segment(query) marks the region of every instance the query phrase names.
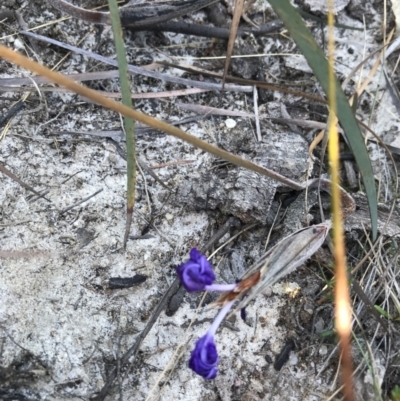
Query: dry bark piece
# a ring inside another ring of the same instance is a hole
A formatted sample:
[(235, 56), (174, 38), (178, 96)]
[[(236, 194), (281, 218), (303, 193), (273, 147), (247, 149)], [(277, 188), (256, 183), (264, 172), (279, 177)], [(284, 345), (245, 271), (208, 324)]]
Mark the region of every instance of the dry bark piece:
[[(345, 222), (346, 231), (359, 230), (371, 230), (371, 224), (369, 210), (367, 200), (365, 194), (359, 192), (352, 195), (357, 205), (357, 209), (353, 214), (349, 215)], [(378, 232), (390, 237), (399, 237), (400, 233), (400, 212), (396, 209), (394, 210), (388, 223), (385, 228), (385, 224), (390, 216), (390, 207), (384, 204), (380, 203), (378, 205)], [(385, 230), (383, 232), (384, 226)]]
[[(181, 184), (175, 196), (175, 203), (187, 205), (191, 210), (218, 210), (225, 214), (234, 216), (246, 223), (260, 222), (265, 224), (268, 220), (269, 211), (277, 189), (281, 186), (277, 181), (250, 171), (229, 165), (217, 166), (203, 165), (193, 175), (190, 180), (181, 179)], [(219, 147), (239, 155), (292, 179), (302, 181), (306, 172), (308, 155), (307, 143), (301, 136), (290, 133), (270, 133), (267, 139), (257, 143), (249, 123), (240, 120), (234, 129), (218, 134)]]
[[(192, 13), (217, 1), (217, 0), (176, 0), (172, 1), (145, 3), (136, 4), (130, 1), (127, 5), (120, 7), (120, 16), (122, 26), (127, 27), (139, 27), (156, 25), (184, 15)], [(54, 7), (76, 18), (93, 23), (111, 25), (110, 12), (91, 11), (80, 7), (75, 6), (64, 0), (53, 0), (48, 2)]]
[(113, 277), (109, 279), (109, 281), (108, 285), (110, 289), (120, 289), (134, 287), (132, 286), (141, 284), (147, 280), (147, 276), (139, 274), (137, 274), (131, 277)]
[[(233, 58), (231, 61), (231, 68), (234, 73), (242, 78), (246, 79), (250, 79), (255, 77), (257, 72), (259, 68), (259, 63), (255, 62), (253, 58), (244, 57), (242, 58)], [(236, 39), (235, 55), (241, 55), (245, 56), (258, 54), (258, 49), (252, 44), (248, 41), (247, 42), (240, 38)]]
[(275, 370), (280, 371), (289, 358), (290, 352), (295, 348), (295, 344), (293, 340), (294, 339), (289, 339), (283, 347), (280, 352), (277, 356), (273, 366)]

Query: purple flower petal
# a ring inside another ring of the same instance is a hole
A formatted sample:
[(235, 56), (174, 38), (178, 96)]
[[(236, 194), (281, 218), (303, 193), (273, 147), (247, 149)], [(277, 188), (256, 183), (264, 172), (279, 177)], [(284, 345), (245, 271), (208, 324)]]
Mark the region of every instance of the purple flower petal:
[(206, 257), (197, 250), (198, 249), (193, 248), (190, 252), (190, 260), (184, 263), (177, 268), (177, 273), (181, 281), (181, 282), (188, 292), (203, 291), (207, 285), (211, 285), (215, 279), (215, 275), (211, 266), (209, 262)]
[(189, 361), (189, 366), (192, 370), (206, 379), (210, 380), (215, 378), (218, 372), (217, 364), (219, 360), (216, 348), (214, 341), (214, 337), (212, 335), (206, 334), (197, 341), (195, 348), (191, 353), (191, 357)]

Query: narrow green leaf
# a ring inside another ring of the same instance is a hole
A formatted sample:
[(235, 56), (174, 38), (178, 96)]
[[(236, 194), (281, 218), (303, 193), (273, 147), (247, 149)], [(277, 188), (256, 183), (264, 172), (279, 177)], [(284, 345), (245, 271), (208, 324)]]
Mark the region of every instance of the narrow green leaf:
[[(132, 103), (128, 71), (128, 67), (126, 59), (125, 45), (122, 36), (122, 31), (118, 6), (116, 0), (108, 0), (116, 49), (120, 80), (123, 106), (124, 105), (132, 109)], [(136, 172), (135, 138), (134, 133), (134, 120), (128, 117), (124, 117), (124, 122), (126, 137), (127, 161), (127, 216), (125, 232), (123, 244), (125, 249), (132, 220), (133, 209), (135, 202)]]
[(374, 307), (381, 315), (390, 320), (394, 319), (393, 318), (389, 313), (384, 310), (384, 309), (377, 305), (374, 305)]
[(396, 384), (392, 390), (391, 393), (391, 399), (394, 401), (400, 401), (400, 386)]
[(354, 93), (353, 104), (352, 103), (351, 108), (353, 112), (354, 115), (356, 115), (356, 113), (358, 105), (359, 98), (358, 96), (358, 92), (356, 92)]
[[(377, 235), (377, 197), (372, 167), (360, 128), (357, 122), (346, 97), (337, 79), (335, 79), (337, 112), (337, 116), (344, 131), (347, 140), (355, 157), (365, 188), (370, 211), (372, 232), (373, 241)], [(309, 31), (306, 27), (298, 11), (290, 4), (289, 0), (269, 0), (269, 2), (290, 33), (297, 46), (303, 54), (325, 92), (327, 95), (329, 88), (328, 67), (328, 63), (323, 53)]]
[(325, 338), (329, 337), (336, 336), (336, 331), (332, 330), (329, 330), (325, 331), (318, 333), (318, 336), (321, 338)]

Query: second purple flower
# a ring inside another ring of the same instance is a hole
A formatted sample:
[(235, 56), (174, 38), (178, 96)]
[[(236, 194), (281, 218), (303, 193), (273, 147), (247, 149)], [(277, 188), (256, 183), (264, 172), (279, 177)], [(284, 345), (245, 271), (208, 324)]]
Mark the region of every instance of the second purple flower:
[(197, 250), (198, 249), (193, 248), (190, 252), (190, 259), (186, 262), (181, 265), (177, 268), (177, 273), (179, 277), (181, 282), (188, 292), (192, 292), (201, 291), (205, 290), (206, 286), (211, 285), (215, 279), (215, 275), (213, 270), (209, 262), (206, 257)]

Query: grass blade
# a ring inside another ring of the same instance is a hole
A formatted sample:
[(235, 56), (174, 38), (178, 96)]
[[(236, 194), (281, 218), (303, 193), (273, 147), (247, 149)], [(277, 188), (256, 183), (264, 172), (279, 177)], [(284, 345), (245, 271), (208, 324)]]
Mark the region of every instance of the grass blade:
[[(336, 77), (334, 77), (335, 92), (335, 96), (337, 108), (337, 116), (342, 126), (349, 144), (354, 155), (364, 184), (369, 206), (373, 240), (375, 240), (377, 235), (377, 198), (372, 166), (367, 151), (362, 134), (357, 122), (346, 97)], [(269, 2), (288, 30), (296, 44), (304, 55), (318, 80), (327, 95), (329, 92), (329, 84), (328, 63), (323, 53), (302, 20), (300, 15), (294, 7), (290, 4), (289, 0), (269, 0)]]
[[(129, 233), (132, 220), (133, 209), (135, 202), (136, 172), (135, 138), (134, 133), (134, 122), (132, 118), (124, 116), (124, 123), (126, 138), (127, 160), (127, 215), (125, 231), (123, 243), (125, 249)], [(132, 108), (132, 103), (128, 71), (128, 67), (126, 59), (125, 45), (122, 36), (122, 30), (118, 6), (116, 0), (108, 0), (113, 31), (116, 49), (123, 105)]]
[[(329, 0), (328, 27), (328, 97), (330, 112), (328, 124), (329, 136), (329, 158), (331, 170), (332, 192), (333, 232), (334, 244), (335, 276), (336, 280), (335, 291), (335, 325), (340, 341), (340, 348), (342, 352), (341, 365), (343, 388), (343, 392), (345, 401), (354, 401), (353, 384), (353, 375), (351, 349), (351, 336), (352, 328), (351, 321), (352, 313), (349, 289), (348, 277), (346, 262), (346, 254), (343, 229), (342, 204), (339, 190), (340, 180), (339, 172), (340, 166), (339, 155), (340, 151), (339, 140), (339, 134), (337, 128), (338, 120), (336, 116), (338, 107), (336, 93), (338, 87), (334, 71), (334, 53), (335, 49), (334, 36), (333, 0)], [(349, 104), (346, 99), (347, 107)]]
[(230, 63), (236, 36), (239, 24), (243, 9), (244, 4), (244, 0), (236, 0), (235, 5), (230, 32), (227, 49), (224, 70), (223, 75), (222, 90), (224, 89), (225, 81)]

